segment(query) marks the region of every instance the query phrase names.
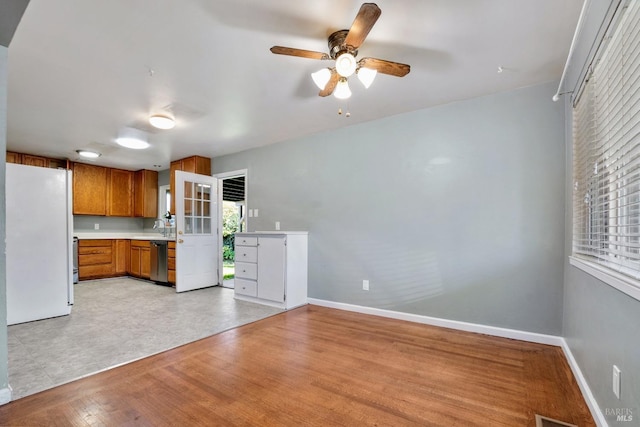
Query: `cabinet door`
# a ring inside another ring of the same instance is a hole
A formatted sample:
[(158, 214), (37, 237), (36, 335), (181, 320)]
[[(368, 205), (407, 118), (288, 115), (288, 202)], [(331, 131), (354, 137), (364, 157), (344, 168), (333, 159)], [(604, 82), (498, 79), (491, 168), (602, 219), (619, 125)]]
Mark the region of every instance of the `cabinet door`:
[(108, 190), (108, 216), (118, 216), (129, 217), (133, 216), (133, 172), (119, 169), (109, 169)]
[(285, 238), (280, 236), (276, 237), (258, 237), (257, 272), (257, 294), (258, 298), (280, 302), (284, 302), (285, 286), (285, 257), (286, 253)]
[(151, 262), (150, 261), (150, 248), (142, 248), (140, 252), (140, 275), (141, 277), (149, 279), (150, 277)]
[(22, 164), (22, 155), (19, 153), (11, 152), (7, 151), (6, 154), (6, 163)]
[(107, 181), (107, 175), (108, 169), (103, 167), (78, 163), (73, 163), (73, 214), (88, 215), (106, 215), (107, 211), (106, 201)]
[(141, 268), (140, 270), (141, 262), (140, 264), (141, 258), (141, 248), (137, 247), (131, 246), (130, 259), (130, 274), (140, 277), (141, 273)]
[(130, 247), (130, 240), (115, 240), (115, 257), (114, 255), (115, 273), (117, 275), (122, 275), (126, 274), (129, 269)]
[(149, 170), (140, 170), (135, 173), (134, 186), (134, 216), (148, 218), (158, 218), (158, 172)]
[(25, 165), (35, 166), (42, 167), (48, 167), (48, 159), (44, 157), (36, 156), (26, 154), (22, 154), (22, 163)]

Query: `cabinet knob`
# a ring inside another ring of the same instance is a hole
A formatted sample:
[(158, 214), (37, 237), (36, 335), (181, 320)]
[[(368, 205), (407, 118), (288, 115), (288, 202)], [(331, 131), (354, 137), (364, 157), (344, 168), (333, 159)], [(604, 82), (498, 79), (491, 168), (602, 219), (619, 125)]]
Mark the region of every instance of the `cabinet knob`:
[(246, 253), (245, 253), (242, 255), (246, 257)]
[(246, 270), (242, 270), (243, 273), (247, 271)]

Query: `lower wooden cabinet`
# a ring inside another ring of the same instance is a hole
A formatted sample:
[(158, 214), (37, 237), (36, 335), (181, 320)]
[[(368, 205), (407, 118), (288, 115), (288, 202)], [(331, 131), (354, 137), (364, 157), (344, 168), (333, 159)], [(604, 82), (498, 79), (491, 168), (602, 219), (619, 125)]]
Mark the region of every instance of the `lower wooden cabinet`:
[(169, 241), (168, 244), (168, 283), (175, 285), (176, 283), (176, 241)]
[(145, 240), (132, 240), (130, 245), (130, 263), (129, 274), (136, 277), (150, 279), (150, 242)]
[(129, 240), (95, 239), (79, 239), (78, 254), (79, 279), (81, 280), (123, 276), (127, 274), (127, 270), (129, 257)]

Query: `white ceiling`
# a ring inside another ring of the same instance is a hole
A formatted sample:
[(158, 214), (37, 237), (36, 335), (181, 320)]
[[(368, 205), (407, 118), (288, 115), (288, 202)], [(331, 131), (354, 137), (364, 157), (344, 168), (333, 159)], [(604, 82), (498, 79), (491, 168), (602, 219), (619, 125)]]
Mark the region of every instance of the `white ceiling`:
[[(350, 26), (363, 1), (345, 0), (62, 0), (31, 0), (9, 48), (8, 119), (8, 150), (77, 160), (76, 149), (93, 148), (104, 153), (96, 164), (127, 169), (154, 168), (167, 169), (169, 161), (196, 154), (211, 157), (442, 104), (560, 79), (583, 0), (377, 0), (383, 13), (361, 48), (358, 57), (370, 56), (410, 64), (412, 70), (404, 79), (380, 74), (368, 91), (355, 79), (349, 81), (353, 94), (348, 103), (319, 96), (309, 74), (325, 66), (327, 62), (270, 54), (269, 47), (277, 45), (327, 52), (327, 34)], [(145, 127), (147, 115), (170, 107), (176, 113), (177, 125), (174, 129), (149, 133), (150, 149), (137, 151), (121, 148), (113, 141), (125, 127)], [(337, 114), (338, 107), (351, 111), (349, 118)]]

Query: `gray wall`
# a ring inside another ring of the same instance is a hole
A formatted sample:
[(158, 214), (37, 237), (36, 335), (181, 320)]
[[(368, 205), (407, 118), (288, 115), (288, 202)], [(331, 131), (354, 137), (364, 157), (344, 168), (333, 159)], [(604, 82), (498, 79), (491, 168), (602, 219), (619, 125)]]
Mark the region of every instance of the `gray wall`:
[[(0, 389), (5, 389), (8, 385), (8, 374), (7, 323), (6, 292), (6, 246), (5, 242), (6, 236), (6, 211), (5, 196), (6, 158), (0, 155), (0, 242), (2, 242), (2, 249), (0, 252)], [(8, 50), (5, 46), (0, 46), (0, 152), (6, 152), (7, 97), (7, 72)]]
[[(214, 173), (248, 168), (248, 208), (259, 208), (259, 218), (249, 218), (249, 230), (274, 230), (274, 221), (280, 221), (283, 230), (309, 230), (309, 297), (555, 335), (561, 332), (564, 228), (564, 176), (564, 113), (561, 105), (550, 103), (558, 83), (551, 83), (401, 115), (214, 159), (212, 167)], [(362, 291), (362, 279), (371, 280), (371, 291)]]
[[(565, 275), (563, 334), (602, 411), (606, 415), (607, 409), (624, 408), (633, 408), (634, 423), (615, 423), (615, 417), (607, 416), (610, 425), (640, 425), (640, 333), (637, 328), (640, 323), (640, 302), (570, 265), (567, 257), (571, 253), (572, 171), (572, 119), (568, 96), (566, 101), (566, 150), (567, 154), (566, 175), (566, 228)], [(578, 42), (580, 46), (593, 46), (602, 34), (603, 22), (607, 22), (611, 14), (612, 5), (616, 5), (619, 1), (592, 0), (587, 23)], [(615, 363), (621, 370), (621, 397), (619, 401), (612, 392), (612, 367)], [(576, 49), (576, 53), (571, 61), (574, 71), (590, 61), (588, 49)], [(566, 87), (572, 88), (576, 86), (578, 74), (569, 74)]]

